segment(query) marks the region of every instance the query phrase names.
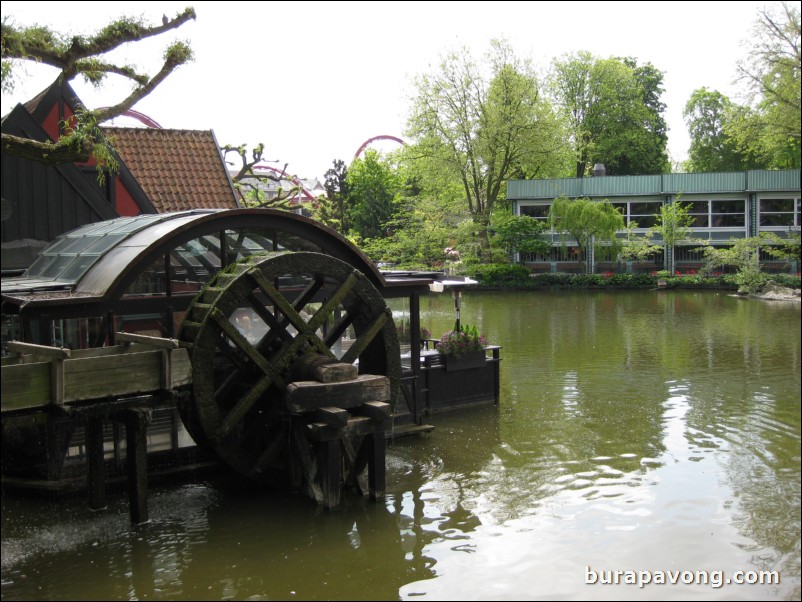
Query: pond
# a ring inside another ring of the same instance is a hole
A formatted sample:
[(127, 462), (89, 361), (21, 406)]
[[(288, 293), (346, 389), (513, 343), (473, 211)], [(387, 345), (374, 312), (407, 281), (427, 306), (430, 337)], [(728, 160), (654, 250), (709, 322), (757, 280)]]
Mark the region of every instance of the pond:
[[(433, 433), (394, 441), (388, 446), (387, 499), (378, 504), (346, 494), (342, 509), (324, 513), (303, 497), (255, 490), (220, 474), (152, 487), (149, 523), (131, 528), (124, 491), (113, 494), (108, 510), (92, 514), (82, 499), (32, 499), (4, 493), (2, 501), (2, 596), (3, 600), (432, 599), (800, 599), (800, 304), (739, 299), (722, 292), (665, 291), (465, 293), (461, 322), (475, 325), (502, 349), (500, 403), (431, 417)], [(455, 308), (449, 295), (422, 299), (420, 322), (436, 335), (453, 326)]]

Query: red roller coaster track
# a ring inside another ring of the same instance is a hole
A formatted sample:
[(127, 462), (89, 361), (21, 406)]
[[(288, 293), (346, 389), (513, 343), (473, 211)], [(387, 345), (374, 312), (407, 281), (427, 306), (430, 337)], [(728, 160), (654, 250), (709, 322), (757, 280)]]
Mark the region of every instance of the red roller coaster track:
[(379, 140), (389, 140), (394, 141), (398, 143), (402, 146), (406, 144), (403, 140), (397, 137), (389, 135), (379, 135), (368, 139), (361, 145), (354, 155), (354, 159), (358, 158), (360, 154), (364, 151), (367, 146), (373, 142)]

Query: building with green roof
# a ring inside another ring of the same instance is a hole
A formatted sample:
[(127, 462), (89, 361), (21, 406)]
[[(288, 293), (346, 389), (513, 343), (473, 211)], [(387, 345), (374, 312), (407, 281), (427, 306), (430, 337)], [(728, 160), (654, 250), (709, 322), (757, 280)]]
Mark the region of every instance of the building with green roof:
[[(734, 239), (758, 236), (764, 232), (771, 232), (782, 238), (800, 230), (800, 169), (785, 170), (760, 170), (725, 173), (683, 173), (631, 176), (597, 176), (586, 178), (548, 179), (540, 180), (512, 180), (508, 182), (507, 195), (515, 214), (547, 220), (551, 205), (556, 198), (607, 200), (622, 213), (626, 224), (636, 223), (635, 233), (645, 234), (655, 221), (662, 205), (680, 201), (689, 205), (689, 213), (693, 216), (692, 239), (683, 241), (667, 251), (673, 254), (676, 270), (684, 272), (701, 266), (700, 240), (718, 246), (730, 245)], [(647, 271), (663, 269), (665, 258), (662, 253), (651, 259), (633, 264), (596, 261), (593, 252), (583, 253), (574, 241), (564, 241), (558, 233), (551, 232), (552, 248), (548, 254), (521, 254), (517, 259), (534, 271), (571, 272), (597, 271), (601, 269), (618, 271), (631, 270)], [(795, 272), (799, 271), (798, 261), (771, 261), (766, 258), (765, 269)]]

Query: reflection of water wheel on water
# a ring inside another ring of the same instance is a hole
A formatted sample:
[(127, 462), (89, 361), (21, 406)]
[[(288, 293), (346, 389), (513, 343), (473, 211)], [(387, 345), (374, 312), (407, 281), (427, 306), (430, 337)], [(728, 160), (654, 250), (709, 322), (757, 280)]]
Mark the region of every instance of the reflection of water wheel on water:
[[(179, 338), (189, 347), (193, 370), (193, 396), (179, 408), (185, 424), (196, 442), (214, 451), (225, 463), (251, 479), (268, 484), (292, 483), (299, 446), (291, 441), (298, 431), (298, 411), (287, 402), (287, 388), (290, 383), (310, 380), (309, 375), (320, 364), (358, 365), (359, 375), (382, 375), (389, 384), (390, 402), (395, 402), (400, 376), (400, 353), (392, 316), (381, 295), (361, 272), (344, 262), (324, 254), (288, 252), (253, 256), (217, 275), (194, 300), (181, 327)], [(358, 397), (369, 393), (353, 393), (362, 381), (353, 379), (348, 383), (325, 384), (332, 406), (351, 407), (343, 396)], [(346, 350), (342, 339), (351, 343)]]

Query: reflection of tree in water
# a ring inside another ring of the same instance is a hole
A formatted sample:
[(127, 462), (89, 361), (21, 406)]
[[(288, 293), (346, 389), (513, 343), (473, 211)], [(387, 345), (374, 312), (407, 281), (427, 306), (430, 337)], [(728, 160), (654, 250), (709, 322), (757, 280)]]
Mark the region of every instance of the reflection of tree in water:
[[(754, 542), (753, 565), (761, 570), (779, 570), (785, 579), (800, 574), (800, 472), (800, 351), (799, 306), (752, 301), (740, 301), (731, 311), (707, 314), (699, 336), (710, 360), (698, 362), (696, 383), (689, 393), (690, 410), (687, 416), (687, 439), (702, 455), (709, 450), (726, 450), (728, 459), (726, 465), (730, 486), (738, 501), (733, 521), (744, 535)], [(710, 378), (697, 377), (699, 372), (711, 374)], [(776, 336), (777, 332), (786, 332), (788, 336)]]
[[(502, 378), (514, 403), (514, 412), (502, 424), (502, 438), (509, 448), (503, 456), (506, 469), (517, 469), (521, 486), (544, 497), (551, 495), (555, 489), (600, 486), (615, 482), (623, 472), (642, 471), (642, 458), (656, 458), (663, 452), (662, 403), (667, 394), (667, 387), (659, 374), (659, 364), (642, 349), (653, 350), (650, 326), (663, 320), (663, 312), (657, 304), (644, 304), (642, 298), (617, 297), (609, 293), (588, 293), (583, 295), (538, 295), (505, 306), (504, 319), (515, 326), (506, 333), (512, 338), (505, 342), (502, 367), (508, 370)], [(505, 379), (508, 374), (514, 380), (507, 385)]]

